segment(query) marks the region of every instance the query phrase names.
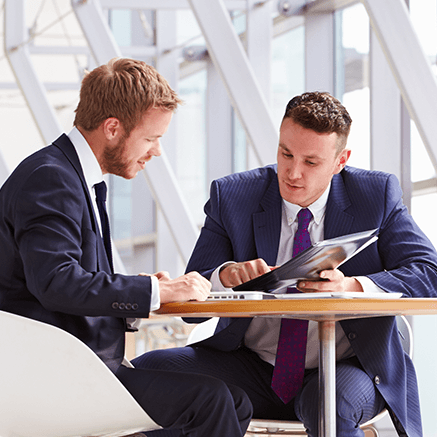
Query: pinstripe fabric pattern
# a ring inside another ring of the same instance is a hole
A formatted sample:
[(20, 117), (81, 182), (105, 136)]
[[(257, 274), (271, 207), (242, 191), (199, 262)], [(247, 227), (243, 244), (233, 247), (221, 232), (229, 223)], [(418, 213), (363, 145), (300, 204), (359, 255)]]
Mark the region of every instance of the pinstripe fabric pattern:
[[(360, 367), (355, 358), (339, 361), (336, 366), (336, 403), (337, 407), (336, 426), (336, 435), (343, 437), (363, 437), (364, 433), (358, 426), (369, 420), (378, 414), (385, 406), (384, 400), (375, 388), (373, 383)], [(295, 399), (296, 413), (300, 421), (305, 424), (308, 436), (318, 436), (318, 414), (319, 410), (318, 373), (316, 372), (307, 376), (302, 390)]]
[[(437, 255), (429, 240), (418, 227), (403, 205), (401, 189), (395, 175), (346, 167), (343, 171), (333, 177), (324, 222), (324, 235), (326, 239), (350, 233), (379, 228), (379, 240), (341, 266), (340, 270), (347, 276), (365, 275), (387, 292), (402, 292), (409, 297), (437, 297)], [(245, 261), (261, 257), (270, 265), (274, 265), (279, 245), (281, 218), (281, 203), (275, 165), (229, 176), (212, 183), (210, 199), (205, 207), (206, 221), (186, 271), (196, 270), (208, 277), (215, 268), (227, 261)], [(340, 322), (360, 362), (386, 401), (399, 431), (404, 428), (409, 437), (422, 436), (416, 377), (411, 360), (404, 354), (396, 331), (394, 317), (347, 320)], [(216, 334), (200, 344), (222, 350), (231, 350), (242, 342), (250, 320), (235, 319), (219, 322)]]

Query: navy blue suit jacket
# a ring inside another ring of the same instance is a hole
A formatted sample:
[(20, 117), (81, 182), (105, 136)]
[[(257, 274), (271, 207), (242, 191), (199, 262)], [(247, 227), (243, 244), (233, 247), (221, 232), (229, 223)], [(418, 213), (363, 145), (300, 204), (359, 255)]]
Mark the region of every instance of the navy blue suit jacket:
[[(324, 224), (324, 239), (356, 232), (379, 228), (379, 240), (344, 264), (340, 269), (346, 276), (366, 276), (387, 292), (401, 292), (408, 297), (437, 297), (437, 254), (430, 242), (417, 226), (403, 204), (401, 190), (397, 179), (392, 175), (346, 167), (341, 173), (333, 177), (328, 200)], [(212, 183), (210, 197), (205, 207), (206, 220), (186, 271), (197, 270), (208, 278), (215, 269), (226, 261), (240, 262), (261, 257), (272, 267), (276, 263), (281, 227), (281, 202), (275, 165), (228, 176)], [(421, 422), (416, 377), (412, 362), (402, 349), (394, 317), (342, 320), (341, 325), (363, 367), (385, 399), (398, 430), (405, 429), (408, 436), (421, 436)], [(220, 319), (215, 334), (198, 344), (223, 350), (233, 350), (241, 344), (251, 319)], [(190, 319), (196, 323), (202, 319)]]
[(84, 342), (115, 372), (123, 360), (127, 317), (149, 317), (151, 287), (150, 278), (146, 277), (110, 274), (110, 269), (79, 160), (74, 148), (67, 136), (63, 135), (51, 145), (26, 158), (16, 169), (2, 187), (0, 193), (0, 309), (54, 325), (69, 332)]

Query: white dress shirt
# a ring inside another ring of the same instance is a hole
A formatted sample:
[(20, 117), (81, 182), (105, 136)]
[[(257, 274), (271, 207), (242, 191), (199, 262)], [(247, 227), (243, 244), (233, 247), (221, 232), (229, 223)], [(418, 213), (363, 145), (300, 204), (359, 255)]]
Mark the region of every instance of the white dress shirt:
[[(101, 234), (101, 224), (97, 206), (94, 185), (103, 181), (103, 174), (99, 163), (88, 143), (78, 129), (75, 126), (68, 135), (69, 139), (73, 143), (81, 165), (94, 210), (95, 216), (97, 220), (100, 232)], [(151, 283), (152, 287), (151, 298), (151, 304), (150, 311), (154, 311), (160, 307), (159, 282), (157, 278), (151, 275)]]
[[(257, 353), (263, 360), (273, 365), (275, 364), (276, 355), (281, 323), (281, 318), (254, 318), (246, 332), (244, 341), (246, 346)], [(281, 265), (290, 259), (292, 252), (295, 233), (298, 227), (297, 215), (301, 207), (283, 200), (282, 211), (281, 232), (276, 265)], [(312, 243), (324, 240), (324, 222), (326, 206), (330, 188), (329, 185), (320, 198), (308, 207), (313, 215), (308, 228)], [(317, 322), (309, 320), (305, 368), (313, 368), (318, 367), (318, 329)], [(353, 356), (353, 350), (340, 324), (336, 322), (336, 360)], [(365, 292), (385, 291), (377, 287), (368, 277), (357, 277)], [(219, 271), (226, 263), (213, 272), (211, 277), (212, 289), (216, 291), (229, 290), (222, 285), (219, 278)]]

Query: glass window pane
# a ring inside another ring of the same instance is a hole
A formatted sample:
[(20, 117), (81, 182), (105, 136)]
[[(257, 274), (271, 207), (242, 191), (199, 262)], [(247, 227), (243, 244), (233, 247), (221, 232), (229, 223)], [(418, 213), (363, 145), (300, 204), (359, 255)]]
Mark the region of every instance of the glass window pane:
[(362, 3), (336, 12), (336, 33), (339, 37), (336, 52), (337, 62), (336, 66), (337, 72), (337, 86), (336, 95), (346, 107), (353, 120), (351, 131), (348, 142), (348, 146), (353, 151), (348, 165), (364, 168), (370, 168), (370, 105), (368, 75), (369, 37), (369, 23), (368, 16)]
[(241, 172), (247, 170), (247, 144), (245, 130), (244, 130), (236, 113), (233, 110), (233, 116), (232, 120), (233, 124), (233, 172)]
[(180, 81), (179, 86), (179, 94), (185, 103), (182, 110), (177, 113), (177, 133), (178, 142), (176, 162), (177, 174), (177, 178), (189, 208), (195, 220), (199, 223), (203, 221), (203, 205), (206, 199), (206, 131), (205, 127), (206, 123), (205, 117), (206, 75), (206, 71), (204, 70)]
[(275, 38), (272, 43), (272, 73), (271, 71), (272, 87), (271, 110), (274, 122), (278, 129), (286, 108), (287, 103), (295, 96), (304, 92), (305, 88), (305, 61), (304, 38), (304, 27), (302, 26)]
[[(412, 22), (421, 44), (429, 60), (434, 72), (437, 72), (436, 62), (437, 48), (437, 4), (435, 0), (410, 0), (410, 14)], [(428, 179), (436, 176), (436, 171), (433, 166), (414, 122), (411, 122), (411, 177), (413, 182)]]
[(415, 123), (411, 120), (411, 178), (413, 182), (415, 182), (432, 178), (436, 176), (436, 172), (432, 164), (423, 142), (417, 129)]
[(111, 29), (114, 36), (117, 42), (121, 46), (127, 46), (131, 45), (131, 10), (123, 10), (113, 9), (115, 10), (110, 10), (109, 19)]
[(435, 214), (430, 214), (430, 206), (437, 205), (437, 193), (433, 193), (428, 195), (416, 196), (412, 198), (412, 215), (418, 225), (431, 241), (436, 248), (437, 246), (437, 228), (435, 225)]
[(195, 17), (191, 10), (187, 9), (177, 10), (176, 16), (177, 14), (177, 44), (185, 44), (189, 41), (188, 45), (195, 44), (205, 44), (202, 34)]

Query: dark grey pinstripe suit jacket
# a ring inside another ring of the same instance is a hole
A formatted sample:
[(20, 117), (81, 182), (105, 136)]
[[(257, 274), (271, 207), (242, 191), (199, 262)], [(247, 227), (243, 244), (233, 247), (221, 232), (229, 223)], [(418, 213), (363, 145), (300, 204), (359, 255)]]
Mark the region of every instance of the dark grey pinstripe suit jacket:
[[(379, 240), (340, 267), (346, 276), (367, 276), (386, 292), (402, 292), (407, 297), (437, 297), (437, 253), (430, 242), (408, 213), (402, 201), (402, 192), (395, 176), (379, 172), (346, 167), (340, 174), (334, 176), (328, 200), (324, 225), (324, 239), (371, 229), (379, 228)], [(222, 263), (231, 260), (238, 262), (262, 257), (269, 265), (275, 265), (279, 243), (281, 220), (281, 202), (275, 165), (228, 176), (212, 183), (210, 199), (205, 207), (206, 220), (186, 271), (197, 270), (207, 277)], [(400, 435), (415, 437), (422, 435), (417, 383), (414, 367), (410, 359), (403, 351), (393, 316), (342, 321), (342, 326), (360, 362), (387, 402), (391, 415)], [(240, 345), (251, 319), (220, 319), (215, 335), (200, 344), (222, 350), (232, 350)], [(200, 319), (190, 319), (196, 323)]]

